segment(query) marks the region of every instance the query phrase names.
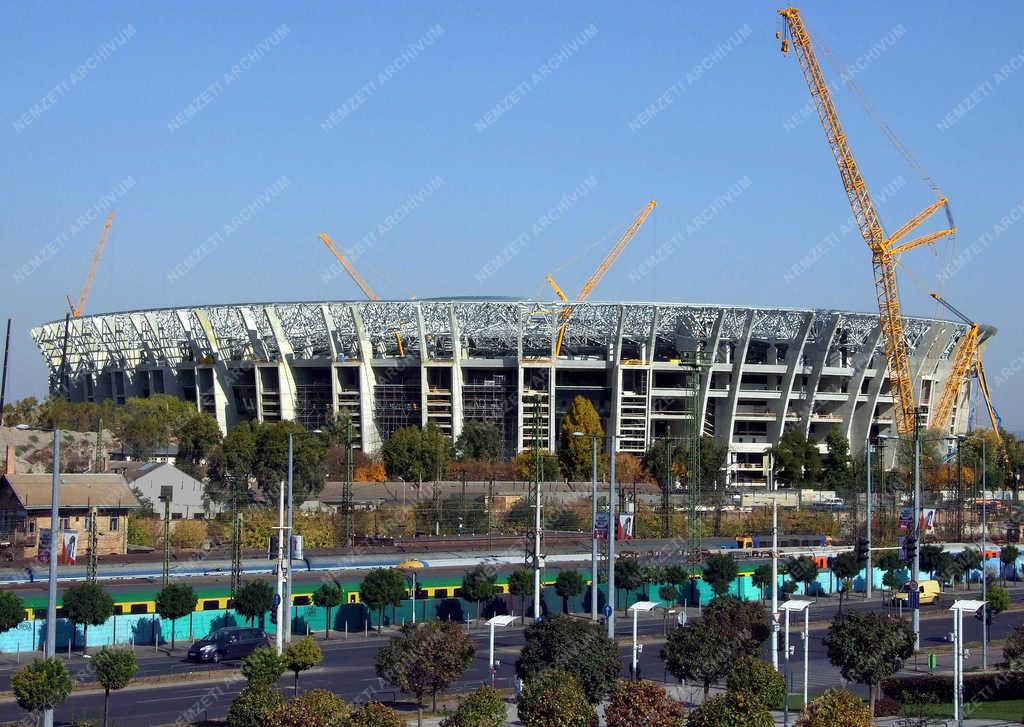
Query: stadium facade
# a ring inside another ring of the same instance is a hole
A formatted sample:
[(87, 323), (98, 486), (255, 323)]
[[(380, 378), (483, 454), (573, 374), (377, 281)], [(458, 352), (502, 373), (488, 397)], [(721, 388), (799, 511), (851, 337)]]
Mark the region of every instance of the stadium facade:
[[(260, 303), (147, 310), (86, 316), (71, 321), (64, 388), (58, 381), (66, 326), (62, 319), (31, 330), (49, 367), (51, 391), (65, 390), (72, 401), (97, 401), (163, 393), (183, 397), (215, 417), (223, 430), (240, 421), (293, 419), (314, 430), (332, 412), (348, 411), (353, 416), (356, 445), (371, 453), (400, 426), (433, 424), (456, 438), (467, 420), (485, 420), (498, 425), (508, 454), (536, 445), (549, 449), (556, 444), (562, 416), (575, 395), (592, 400), (607, 430), (619, 435), (619, 449), (639, 453), (657, 438), (686, 436), (695, 415), (703, 432), (729, 448), (729, 482), (763, 484), (762, 453), (785, 432), (795, 429), (820, 442), (834, 426), (849, 438), (855, 451), (861, 451), (867, 434), (896, 434), (877, 315), (853, 312), (653, 303), (550, 303), (513, 299), (432, 299), (408, 301)], [(925, 408), (938, 400), (954, 348), (967, 329), (962, 323), (910, 316), (905, 327), (918, 403)], [(967, 430), (967, 387), (963, 386), (950, 430)], [(554, 355), (564, 307), (570, 313), (560, 355)], [(698, 380), (694, 364), (707, 361)]]

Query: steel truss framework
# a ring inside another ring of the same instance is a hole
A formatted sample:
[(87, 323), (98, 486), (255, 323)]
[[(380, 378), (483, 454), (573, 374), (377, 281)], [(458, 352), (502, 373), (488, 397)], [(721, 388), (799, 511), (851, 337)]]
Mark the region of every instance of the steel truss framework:
[[(461, 369), (466, 366), (504, 368), (520, 397), (508, 405), (518, 411), (518, 444), (522, 444), (524, 369), (573, 370), (599, 369), (607, 373), (610, 426), (618, 426), (621, 371), (630, 366), (653, 371), (678, 367), (683, 352), (700, 350), (710, 354), (711, 368), (699, 396), (702, 420), (722, 443), (735, 444), (734, 424), (750, 406), (743, 377), (765, 374), (777, 377), (762, 401), (769, 417), (765, 446), (789, 429), (802, 426), (809, 434), (822, 401), (856, 448), (870, 427), (889, 432), (893, 414), (877, 313), (678, 304), (590, 302), (583, 304), (500, 299), (429, 299), (412, 301), (350, 301), (236, 304), (98, 314), (71, 320), (66, 370), (72, 400), (144, 395), (156, 391), (199, 398), (193, 389), (212, 389), (217, 405), (212, 412), (225, 429), (239, 416), (231, 405), (232, 387), (245, 377), (259, 391), (281, 396), (280, 417), (296, 417), (293, 396), (311, 367), (355, 368), (360, 371), (331, 385), (357, 395), (363, 422), (357, 434), (368, 450), (380, 445), (374, 430), (374, 386), (392, 383), (424, 388), (424, 403), (418, 415), (426, 425), (426, 367), (439, 366), (452, 368), (453, 434), (461, 430)], [(940, 391), (955, 346), (968, 327), (958, 322), (924, 318), (905, 318), (904, 331), (918, 393), (927, 379), (933, 391)], [(30, 331), (50, 370), (51, 390), (56, 391), (66, 322), (60, 319)], [(552, 356), (564, 307), (571, 309), (561, 357)], [(163, 371), (161, 387), (148, 387), (153, 371)], [(549, 395), (556, 395), (557, 376), (549, 376)], [(954, 430), (966, 426), (966, 415), (955, 417)], [(647, 417), (658, 418), (651, 400)], [(267, 368), (277, 369), (273, 376), (260, 374)], [(550, 434), (556, 436), (553, 410)]]

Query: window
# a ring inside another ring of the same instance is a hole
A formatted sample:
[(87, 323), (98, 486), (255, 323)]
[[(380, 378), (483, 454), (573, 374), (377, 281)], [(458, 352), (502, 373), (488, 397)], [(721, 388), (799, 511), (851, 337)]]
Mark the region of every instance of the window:
[(219, 601), (215, 599), (209, 599), (202, 602), (201, 610), (215, 610), (219, 609)]
[(118, 531), (119, 527), (119, 515), (111, 515), (109, 519), (109, 531), (114, 532)]
[(130, 606), (130, 614), (143, 614), (148, 613), (147, 603), (143, 602), (144, 603), (132, 603)]
[(60, 518), (60, 528), (65, 530), (69, 530), (71, 526), (70, 525), (70, 517), (65, 516)]
[(293, 599), (294, 605), (299, 606), (305, 606), (311, 604), (311, 597), (308, 595), (296, 595)]

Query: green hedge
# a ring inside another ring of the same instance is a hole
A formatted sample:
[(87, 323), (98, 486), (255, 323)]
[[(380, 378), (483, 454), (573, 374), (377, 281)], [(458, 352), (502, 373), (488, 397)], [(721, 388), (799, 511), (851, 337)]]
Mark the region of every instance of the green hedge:
[[(881, 685), (882, 691), (886, 696), (904, 703), (931, 701), (951, 703), (953, 699), (953, 681), (951, 675), (931, 675), (927, 676), (896, 676), (882, 681)], [(1024, 689), (1024, 674), (1009, 672), (980, 674), (966, 674), (964, 678), (964, 699), (968, 702), (978, 699), (988, 701), (1019, 699)]]

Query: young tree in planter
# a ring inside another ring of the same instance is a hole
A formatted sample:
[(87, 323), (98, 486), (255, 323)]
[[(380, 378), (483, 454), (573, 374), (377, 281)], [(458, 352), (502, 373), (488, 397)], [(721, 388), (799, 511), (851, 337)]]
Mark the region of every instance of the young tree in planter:
[(904, 661), (913, 654), (915, 640), (913, 632), (903, 621), (880, 614), (851, 611), (834, 620), (824, 640), (831, 663), (840, 669), (842, 676), (849, 681), (870, 686), (871, 714), (873, 714), (878, 684), (884, 679), (901, 670)]
[(619, 680), (611, 695), (609, 703), (605, 711), (605, 719), (608, 727), (680, 727), (684, 724), (685, 710), (683, 704), (670, 698), (663, 688), (650, 681), (635, 681)]
[(778, 709), (782, 708), (786, 694), (786, 685), (783, 676), (769, 664), (753, 655), (746, 655), (737, 660), (727, 676), (726, 683), (727, 691), (746, 691), (752, 693), (771, 709)]
[(559, 614), (547, 618), (527, 628), (525, 632), (525, 644), (516, 663), (516, 674), (526, 682), (547, 669), (563, 669), (575, 675), (585, 691), (591, 703), (597, 704), (610, 692), (621, 671), (621, 662), (615, 642), (607, 636), (603, 627), (596, 623)]
[(402, 627), (398, 636), (391, 638), (389, 644), (378, 651), (376, 659), (376, 672), (381, 679), (402, 691), (415, 697), (417, 701), (417, 723), (422, 727), (422, 705), (427, 694), (431, 695), (435, 711), (437, 693), (459, 679), (469, 668), (474, 658), (475, 648), (473, 641), (458, 624), (447, 621), (435, 621), (424, 624), (408, 623)]
[(0, 592), (0, 634), (9, 630), (16, 628), (27, 616), (22, 599), (15, 592), (5, 590)]
[(526, 569), (515, 569), (509, 576), (509, 590), (510, 594), (520, 599), (521, 623), (524, 623), (525, 613), (525, 599), (533, 595), (534, 587), (534, 578), (532, 572)]
[(298, 683), (299, 673), (310, 669), (321, 663), (323, 656), (320, 647), (308, 636), (300, 640), (295, 641), (288, 646), (283, 655), (286, 668), (294, 672), (294, 694), (298, 695)]
[(1000, 555), (1000, 560), (1004, 570), (1003, 576), (1005, 581), (1005, 571), (1009, 570), (1013, 581), (1017, 581), (1017, 575), (1016, 562), (1020, 554), (1019, 548), (1014, 545), (1006, 545), (1001, 548)]
[(809, 596), (812, 585), (816, 582), (819, 570), (816, 563), (808, 556), (800, 556), (790, 559), (787, 563), (785, 567), (790, 579), (795, 583), (804, 583), (804, 594)]
[(772, 585), (772, 566), (769, 564), (763, 564), (757, 567), (751, 577), (752, 584), (760, 590), (760, 600), (763, 602), (771, 593), (770, 588)]
[(175, 650), (176, 634), (176, 620), (190, 614), (195, 610), (198, 600), (194, 591), (190, 586), (183, 584), (169, 584), (166, 588), (162, 589), (156, 598), (156, 610), (162, 619), (170, 619), (172, 626), (172, 635), (171, 650)]
[(130, 649), (120, 649), (104, 647), (93, 657), (93, 665), (96, 671), (98, 681), (104, 689), (103, 727), (108, 727), (109, 695), (111, 690), (120, 690), (129, 685), (137, 670), (137, 664), (134, 651)]
[(853, 580), (860, 572), (864, 564), (856, 558), (856, 554), (851, 551), (840, 554), (833, 561), (831, 569), (834, 576), (841, 581), (839, 608), (838, 614), (842, 613), (844, 599), (852, 590)]
[(341, 605), (342, 594), (341, 587), (336, 584), (331, 584), (323, 583), (313, 594), (312, 599), (315, 606), (325, 609), (325, 639), (329, 639), (329, 635), (331, 628), (331, 609)]
[(578, 596), (583, 593), (585, 586), (582, 576), (576, 570), (567, 570), (560, 572), (556, 579), (555, 586), (556, 593), (562, 598), (563, 604), (563, 613), (568, 613), (568, 603), (569, 599)]
[[(637, 590), (644, 585), (644, 576), (640, 564), (636, 558), (619, 558), (614, 565), (615, 575), (616, 589), (623, 589), (626, 593), (626, 601), (625, 606), (628, 607), (629, 603), (629, 592), (633, 590)], [(613, 607), (616, 606), (615, 602), (617, 594), (610, 594)]]
[(375, 568), (368, 573), (360, 585), (360, 600), (371, 610), (377, 610), (379, 615), (378, 628), (383, 627), (383, 613), (386, 606), (398, 607), (405, 596), (406, 588), (406, 581), (400, 572), (392, 568)]
[(30, 664), (23, 667), (12, 675), (10, 680), (11, 688), (17, 703), (22, 709), (38, 715), (37, 721), (40, 726), (43, 721), (43, 710), (53, 709), (64, 701), (74, 688), (74, 682), (63, 662), (55, 657), (49, 659), (36, 659)]
[(462, 583), (463, 597), (477, 605), (477, 618), (479, 618), (482, 604), (493, 599), (497, 591), (495, 575), (483, 566), (478, 565), (464, 575)]
[(239, 589), (233, 601), (233, 609), (251, 624), (255, 619), (259, 618), (261, 628), (263, 627), (265, 615), (273, 606), (274, 591), (269, 584), (261, 580), (255, 580), (246, 583)]
[(731, 584), (738, 574), (738, 567), (734, 558), (727, 554), (710, 556), (706, 562), (704, 569), (704, 579), (709, 585), (717, 597), (726, 595)]
[(735, 652), (734, 646), (724, 634), (720, 633), (718, 629), (702, 621), (675, 628), (670, 632), (661, 653), (661, 657), (669, 673), (680, 680), (687, 679), (703, 684), (705, 700), (707, 698), (712, 684), (727, 675), (734, 662)]
[(83, 651), (87, 651), (88, 647), (87, 631), (90, 625), (97, 626), (103, 624), (113, 615), (114, 609), (113, 599), (97, 582), (87, 581), (71, 586), (64, 591), (63, 598), (63, 604), (67, 617), (72, 623), (83, 627)]
[(555, 725), (562, 727), (597, 727), (598, 721), (595, 709), (573, 673), (556, 668), (543, 671), (527, 681), (517, 700), (518, 716), (525, 727), (551, 727)]
[(273, 647), (259, 647), (241, 661), (241, 673), (247, 680), (250, 687), (260, 687), (273, 688), (281, 678), (287, 668), (283, 655), (278, 654)]

